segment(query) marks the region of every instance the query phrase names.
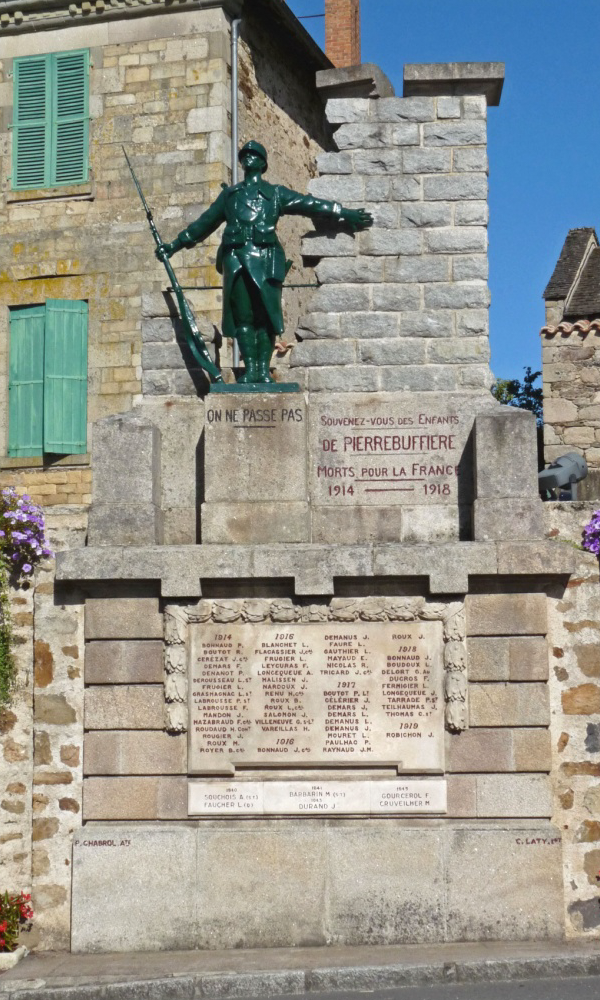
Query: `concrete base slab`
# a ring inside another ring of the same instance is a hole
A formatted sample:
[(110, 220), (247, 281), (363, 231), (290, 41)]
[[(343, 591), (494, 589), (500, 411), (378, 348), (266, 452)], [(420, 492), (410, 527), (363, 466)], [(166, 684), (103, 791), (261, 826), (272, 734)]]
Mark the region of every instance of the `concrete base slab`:
[[(275, 824), (267, 820), (208, 820), (195, 824), (154, 827), (137, 823), (89, 824), (75, 839), (73, 854), (73, 950), (79, 952), (285, 947), (303, 947), (335, 943), (352, 946), (444, 941), (553, 939), (563, 936), (560, 836), (548, 822), (506, 821), (483, 823), (304, 819)], [(465, 891), (465, 870), (476, 873)]]

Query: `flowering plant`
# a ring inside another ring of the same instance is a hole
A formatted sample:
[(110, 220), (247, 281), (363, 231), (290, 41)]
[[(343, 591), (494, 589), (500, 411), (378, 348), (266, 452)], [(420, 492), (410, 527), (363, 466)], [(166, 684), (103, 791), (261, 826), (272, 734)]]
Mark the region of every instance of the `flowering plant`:
[(27, 931), (31, 926), (30, 922), (33, 915), (33, 911), (30, 905), (31, 895), (22, 893), (10, 896), (7, 890), (4, 895), (0, 895), (0, 951), (13, 951), (17, 946), (20, 926)]
[(52, 554), (45, 536), (44, 518), (41, 509), (27, 496), (20, 496), (14, 488), (8, 487), (0, 490), (0, 708), (8, 703), (14, 682), (16, 669), (12, 649), (12, 635), (10, 605), (8, 590), (9, 579), (17, 582), (32, 575), (35, 566), (41, 559)]
[(52, 555), (45, 536), (44, 518), (40, 507), (33, 503), (28, 496), (20, 496), (13, 487), (3, 488), (0, 494), (0, 555), (5, 561), (9, 574), (14, 577), (29, 576), (33, 571), (34, 567), (42, 558)]
[(600, 510), (595, 510), (588, 524), (584, 527), (582, 535), (582, 545), (584, 550), (591, 552), (600, 558)]

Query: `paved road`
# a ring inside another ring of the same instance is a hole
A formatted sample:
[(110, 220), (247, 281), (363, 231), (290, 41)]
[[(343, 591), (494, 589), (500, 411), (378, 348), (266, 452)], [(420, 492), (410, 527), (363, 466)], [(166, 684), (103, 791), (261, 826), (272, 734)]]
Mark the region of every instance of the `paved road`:
[(600, 977), (562, 978), (475, 984), (451, 984), (379, 990), (363, 993), (355, 992), (309, 993), (293, 996), (272, 998), (272, 1000), (300, 1000), (300, 996), (308, 1000), (370, 1000), (600, 1000)]

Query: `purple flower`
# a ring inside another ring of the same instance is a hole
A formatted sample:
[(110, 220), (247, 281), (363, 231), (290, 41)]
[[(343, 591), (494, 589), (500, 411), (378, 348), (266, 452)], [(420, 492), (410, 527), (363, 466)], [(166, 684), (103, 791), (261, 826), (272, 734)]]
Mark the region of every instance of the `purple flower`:
[(26, 573), (30, 573), (32, 570), (32, 565), (28, 563), (24, 563), (22, 567), (22, 571)]
[(600, 558), (600, 509), (593, 513), (589, 523), (584, 526), (582, 534), (582, 545), (583, 549), (592, 553)]

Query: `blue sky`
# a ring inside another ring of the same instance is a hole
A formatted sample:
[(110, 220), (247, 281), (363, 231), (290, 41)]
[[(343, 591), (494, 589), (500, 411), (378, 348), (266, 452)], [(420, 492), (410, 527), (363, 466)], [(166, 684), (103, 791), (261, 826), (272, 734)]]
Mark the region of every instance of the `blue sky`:
[[(581, 226), (600, 226), (599, 55), (600, 29), (600, 0), (362, 0), (362, 60), (379, 64), (401, 95), (403, 64), (416, 62), (505, 61), (506, 77), (500, 107), (489, 109), (490, 211), (490, 261), (492, 370), (498, 378), (522, 377), (524, 366), (541, 367), (539, 331), (544, 322), (543, 293), (569, 228)], [(287, 0), (296, 15), (324, 13), (324, 0)], [(320, 44), (324, 45), (324, 20), (316, 19), (302, 21)]]

